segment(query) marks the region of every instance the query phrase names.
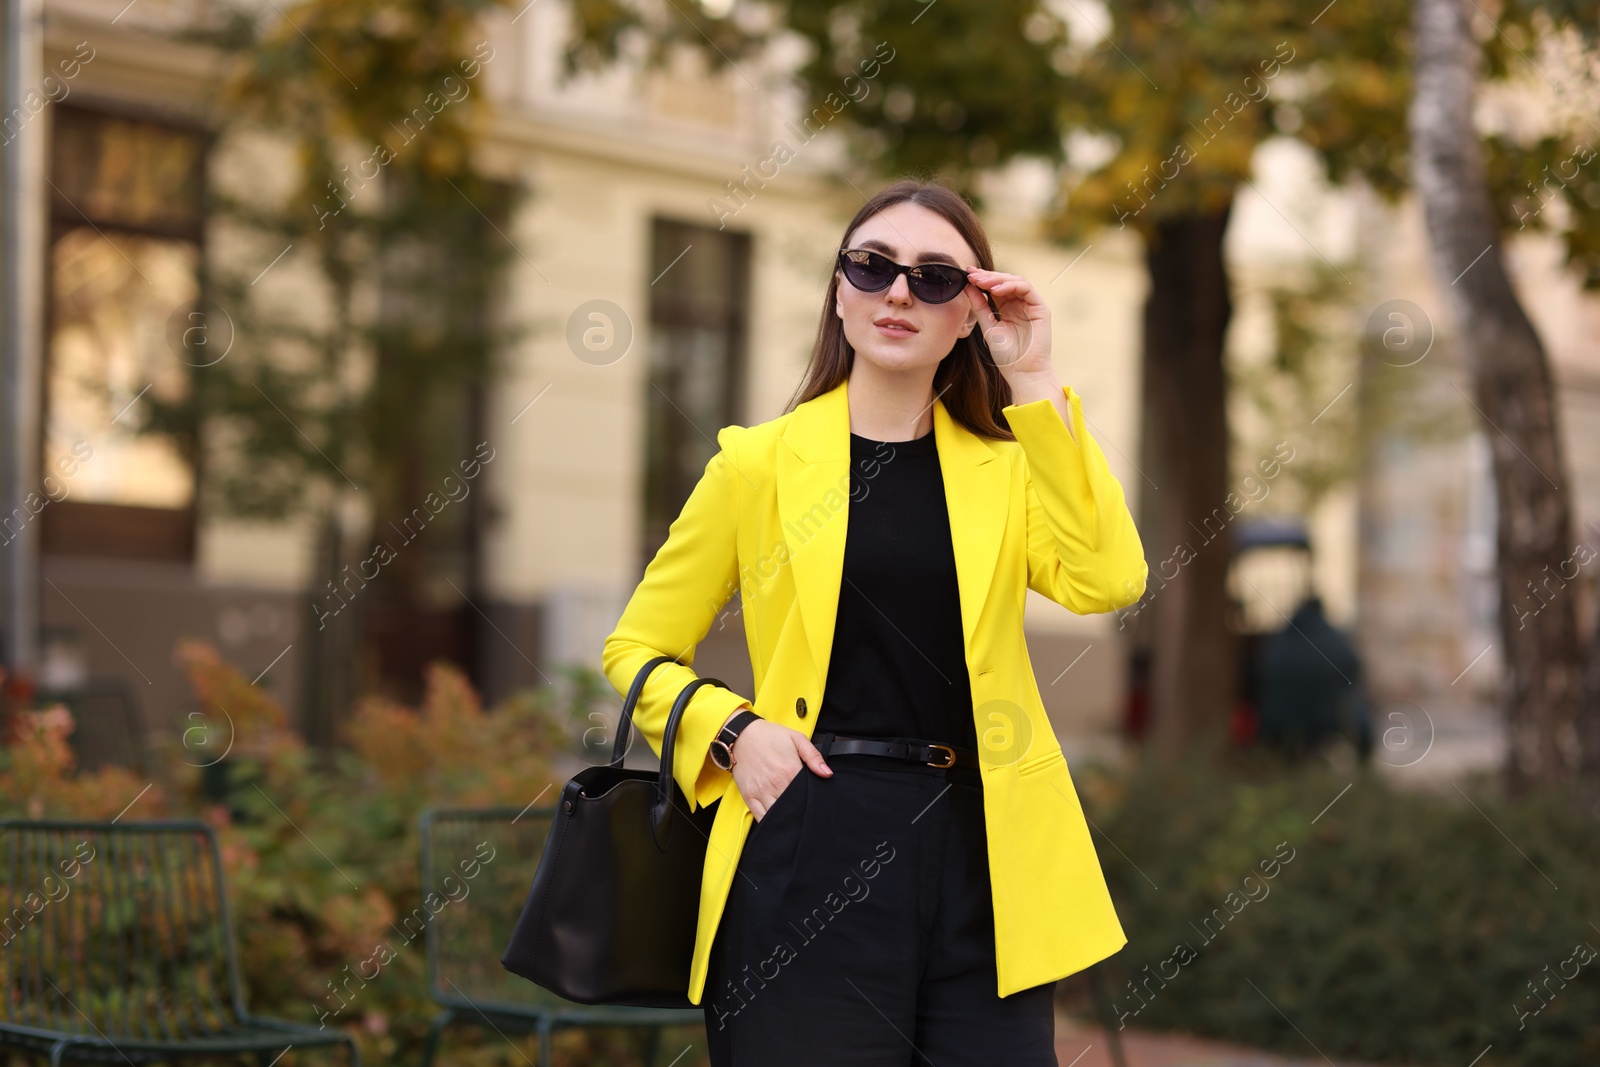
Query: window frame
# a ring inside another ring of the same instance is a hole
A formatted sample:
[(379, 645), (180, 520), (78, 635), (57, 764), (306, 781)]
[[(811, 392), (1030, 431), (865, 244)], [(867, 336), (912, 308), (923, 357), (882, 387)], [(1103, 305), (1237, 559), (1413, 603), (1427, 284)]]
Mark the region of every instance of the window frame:
[[(196, 248), (199, 299), (206, 299), (207, 228), (211, 189), (208, 163), (217, 139), (216, 131), (192, 118), (95, 96), (56, 105), (50, 118), (51, 148), (46, 165), (53, 183), (55, 178), (55, 136), (62, 118), (93, 121), (122, 120), (160, 127), (196, 139), (199, 151), (197, 186), (199, 203), (191, 224), (136, 223), (99, 218), (71, 203), (52, 186), (47, 195), (42, 297), (43, 303), (38, 432), (39, 478), (45, 475), (51, 401), (52, 353), (57, 323), (54, 259), (57, 242), (67, 233), (88, 224), (101, 232), (188, 241)], [(194, 491), (187, 506), (178, 508), (70, 499), (52, 500), (41, 516), (40, 553), (44, 556), (71, 556), (168, 562), (194, 565), (197, 547), (198, 503), (203, 472), (203, 452), (187, 441)]]

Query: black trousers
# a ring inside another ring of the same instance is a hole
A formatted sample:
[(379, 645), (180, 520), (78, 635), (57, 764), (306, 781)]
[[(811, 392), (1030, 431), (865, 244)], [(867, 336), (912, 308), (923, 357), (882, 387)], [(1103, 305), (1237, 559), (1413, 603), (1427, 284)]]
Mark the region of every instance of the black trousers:
[(1053, 982), (998, 997), (982, 791), (976, 769), (945, 771), (871, 755), (828, 755), (831, 779), (803, 768), (748, 834), (711, 953), (703, 1002), (712, 1067), (836, 1067), (901, 1065), (1055, 1067)]

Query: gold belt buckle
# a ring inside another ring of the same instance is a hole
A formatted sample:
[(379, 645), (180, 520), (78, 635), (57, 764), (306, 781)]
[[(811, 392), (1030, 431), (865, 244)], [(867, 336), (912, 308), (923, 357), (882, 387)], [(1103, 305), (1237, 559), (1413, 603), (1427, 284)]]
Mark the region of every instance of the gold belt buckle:
[(956, 762), (956, 753), (952, 747), (944, 744), (931, 743), (927, 747), (934, 749), (942, 750), (946, 755), (946, 761), (942, 763), (929, 763), (928, 765), (935, 768), (946, 768), (954, 766)]

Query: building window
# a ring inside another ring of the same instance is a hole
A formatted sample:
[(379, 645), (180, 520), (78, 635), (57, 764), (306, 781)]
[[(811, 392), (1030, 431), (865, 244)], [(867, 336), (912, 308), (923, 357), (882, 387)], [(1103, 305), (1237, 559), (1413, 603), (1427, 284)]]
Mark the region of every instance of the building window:
[(44, 516), (42, 549), (47, 553), (188, 561), (192, 559), (196, 473), (188, 437), (181, 432), (149, 433), (154, 405), (182, 405), (189, 393), (191, 368), (174, 347), (175, 318), (200, 298), (204, 132), (62, 105), (56, 109), (52, 139), (48, 284), (48, 342), (44, 386), (44, 471), (59, 488)]
[(649, 368), (645, 400), (646, 419), (643, 560), (647, 562), (665, 541), (668, 530), (717, 449), (715, 433), (725, 425), (742, 421), (748, 321), (750, 237), (683, 222), (656, 218), (652, 226)]

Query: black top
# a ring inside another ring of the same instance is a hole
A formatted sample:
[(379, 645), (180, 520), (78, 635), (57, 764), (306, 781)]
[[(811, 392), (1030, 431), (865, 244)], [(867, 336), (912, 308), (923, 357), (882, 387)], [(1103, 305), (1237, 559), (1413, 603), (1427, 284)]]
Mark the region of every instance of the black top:
[(874, 737), (909, 737), (974, 748), (976, 742), (953, 547), (942, 474), (933, 432), (911, 441), (878, 442), (851, 433), (851, 493), (847, 508), (847, 533), (835, 630), (823, 701), (815, 731)]

